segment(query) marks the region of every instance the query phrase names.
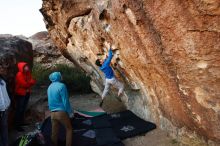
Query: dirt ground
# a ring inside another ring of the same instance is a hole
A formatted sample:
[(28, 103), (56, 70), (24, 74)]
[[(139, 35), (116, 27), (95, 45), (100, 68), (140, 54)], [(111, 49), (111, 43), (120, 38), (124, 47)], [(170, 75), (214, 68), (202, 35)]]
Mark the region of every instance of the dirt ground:
[[(181, 146), (183, 145), (179, 143), (174, 139), (173, 139), (167, 135), (168, 134), (158, 128), (148, 133), (143, 136), (139, 136), (132, 138), (127, 139), (122, 142), (127, 146)], [(70, 99), (71, 104), (74, 109), (87, 110), (87, 111), (92, 110), (99, 108), (100, 97), (97, 95), (93, 93), (89, 94), (83, 95), (72, 95)], [(29, 108), (33, 108), (33, 107), (38, 110), (41, 116), (42, 114), (44, 119), (49, 113), (47, 106), (46, 93), (44, 92), (35, 91), (31, 97), (29, 105)], [(125, 109), (124, 105), (116, 99), (107, 99), (104, 101), (103, 108), (104, 110), (109, 113), (121, 111)], [(28, 121), (32, 124), (27, 127), (25, 127), (25, 132), (18, 132), (14, 130), (9, 131), (9, 136), (10, 142), (12, 142), (18, 137), (26, 133), (33, 131), (35, 128), (36, 119), (31, 119), (31, 117)], [(33, 117), (34, 113), (29, 113)]]

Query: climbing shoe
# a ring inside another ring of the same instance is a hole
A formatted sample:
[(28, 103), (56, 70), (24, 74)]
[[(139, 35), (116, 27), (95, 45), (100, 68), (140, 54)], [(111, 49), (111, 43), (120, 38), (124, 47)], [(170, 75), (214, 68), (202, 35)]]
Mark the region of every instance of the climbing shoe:
[(101, 108), (103, 104), (103, 101), (102, 99), (99, 105)]
[(119, 97), (115, 98), (120, 102), (122, 102), (121, 98)]

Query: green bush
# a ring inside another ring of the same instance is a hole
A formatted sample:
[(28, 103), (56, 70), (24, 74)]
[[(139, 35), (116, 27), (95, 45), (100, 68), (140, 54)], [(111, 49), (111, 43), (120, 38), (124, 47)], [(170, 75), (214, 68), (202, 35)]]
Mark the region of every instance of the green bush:
[(68, 66), (69, 65), (58, 64), (54, 66), (55, 67), (49, 69), (45, 69), (41, 64), (37, 63), (35, 63), (32, 70), (33, 77), (37, 80), (37, 86), (47, 86), (50, 84), (49, 77), (50, 74), (55, 71), (61, 72), (63, 78), (63, 82), (65, 83), (67, 87), (69, 92), (74, 93), (72, 92), (89, 93), (91, 92), (90, 82), (90, 78), (85, 75), (82, 71), (76, 68)]
[(32, 74), (35, 79), (37, 80), (37, 85), (40, 86), (45, 85), (49, 85), (50, 82), (48, 77), (50, 76), (48, 75), (54, 71), (51, 69), (47, 69), (40, 64), (38, 63), (34, 63), (32, 70)]

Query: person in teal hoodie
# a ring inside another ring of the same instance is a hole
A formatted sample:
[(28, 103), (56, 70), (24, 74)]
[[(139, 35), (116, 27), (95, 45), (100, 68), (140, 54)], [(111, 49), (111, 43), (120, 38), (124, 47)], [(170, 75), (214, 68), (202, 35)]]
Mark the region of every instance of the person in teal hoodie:
[(104, 60), (98, 59), (97, 59), (95, 63), (100, 69), (104, 74), (105, 76), (105, 87), (102, 94), (102, 101), (100, 102), (100, 106), (102, 106), (103, 102), (104, 99), (107, 94), (108, 93), (111, 86), (112, 84), (113, 86), (114, 87), (118, 89), (118, 97), (120, 97), (123, 92), (124, 88), (124, 86), (115, 76), (112, 68), (110, 64), (111, 64), (111, 61), (113, 57), (113, 53), (111, 47), (109, 47), (108, 57), (103, 61)]
[(51, 117), (52, 129), (52, 133), (51, 138), (54, 145), (55, 146), (57, 146), (57, 138), (59, 131), (59, 124), (62, 124), (66, 129), (66, 146), (71, 146), (72, 144), (72, 129), (71, 120), (70, 120), (73, 116), (73, 111), (70, 104), (68, 94), (67, 89), (64, 83), (61, 82), (62, 78), (61, 73), (59, 72), (52, 72), (54, 73), (50, 74), (49, 78), (52, 83), (49, 86), (47, 91), (48, 97), (49, 110), (51, 111)]

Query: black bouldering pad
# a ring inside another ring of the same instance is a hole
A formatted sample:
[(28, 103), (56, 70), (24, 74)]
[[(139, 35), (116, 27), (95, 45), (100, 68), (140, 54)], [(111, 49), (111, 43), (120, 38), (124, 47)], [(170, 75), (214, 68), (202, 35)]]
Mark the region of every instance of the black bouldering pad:
[[(121, 142), (121, 140), (139, 135), (145, 134), (146, 133), (156, 128), (156, 125), (150, 122), (145, 121), (142, 119), (138, 117), (130, 111), (127, 110), (122, 112), (111, 114), (105, 114), (100, 116), (94, 117), (84, 117), (78, 114), (76, 114), (74, 119), (72, 120), (73, 130), (73, 145), (80, 146), (121, 146), (125, 145)], [(45, 137), (49, 145), (50, 140), (51, 130), (51, 122), (50, 118), (47, 118), (42, 125), (41, 131)], [(65, 144), (65, 139), (66, 135), (65, 133), (65, 129), (61, 124), (58, 138), (60, 146)]]
[(120, 139), (116, 137), (115, 133), (114, 133), (112, 128), (105, 128), (101, 129), (96, 129), (96, 133), (97, 135), (96, 140), (97, 142), (97, 146), (101, 146), (112, 145), (120, 142), (121, 141)]
[(120, 139), (124, 139), (132, 137), (139, 135), (144, 134), (156, 128), (156, 125), (153, 123), (145, 121), (142, 119), (138, 117), (130, 111), (123, 111), (125, 112), (118, 113), (114, 115), (114, 117), (113, 119), (111, 114), (110, 117), (110, 122), (115, 133)]

